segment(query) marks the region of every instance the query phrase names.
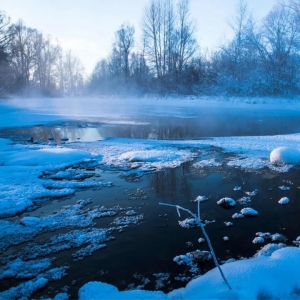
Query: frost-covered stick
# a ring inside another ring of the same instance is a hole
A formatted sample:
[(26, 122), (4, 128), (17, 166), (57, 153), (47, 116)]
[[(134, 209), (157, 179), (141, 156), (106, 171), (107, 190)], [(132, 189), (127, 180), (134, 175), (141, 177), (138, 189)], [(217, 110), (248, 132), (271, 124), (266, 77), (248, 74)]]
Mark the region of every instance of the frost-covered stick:
[(159, 202), (159, 206), (160, 205), (175, 207), (177, 211), (179, 216), (180, 216), (179, 211), (179, 209), (183, 210), (187, 212), (191, 215), (196, 219), (198, 224), (201, 228), (204, 235), (206, 239), (215, 264), (219, 270), (220, 273), (224, 281), (230, 290), (232, 289), (227, 280), (218, 262), (213, 249), (212, 245), (208, 236), (201, 221), (200, 216), (200, 201), (198, 201), (198, 216), (189, 210), (177, 205), (175, 205)]

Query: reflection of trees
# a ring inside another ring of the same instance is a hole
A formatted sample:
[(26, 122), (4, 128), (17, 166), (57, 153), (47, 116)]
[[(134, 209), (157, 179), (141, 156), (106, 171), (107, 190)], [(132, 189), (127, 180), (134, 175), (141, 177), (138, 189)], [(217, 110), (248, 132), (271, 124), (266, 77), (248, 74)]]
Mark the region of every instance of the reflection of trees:
[(163, 171), (154, 173), (149, 176), (149, 183), (150, 187), (154, 189), (154, 192), (158, 195), (163, 198), (171, 198), (171, 202), (174, 203), (177, 194), (178, 195), (183, 196), (187, 198), (191, 198), (191, 187), (188, 181), (186, 174), (189, 172), (190, 164), (189, 162), (183, 164), (176, 168), (168, 168)]

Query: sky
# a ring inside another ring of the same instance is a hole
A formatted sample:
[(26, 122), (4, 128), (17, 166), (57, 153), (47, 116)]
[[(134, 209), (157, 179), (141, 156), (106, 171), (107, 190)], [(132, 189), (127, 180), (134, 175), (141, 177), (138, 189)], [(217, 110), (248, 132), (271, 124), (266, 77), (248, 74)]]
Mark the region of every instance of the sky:
[[(141, 22), (145, 6), (149, 3), (150, 0), (0, 0), (0, 10), (5, 12), (10, 17), (12, 22), (22, 19), (27, 27), (35, 28), (42, 32), (45, 36), (50, 35), (54, 40), (58, 40), (65, 50), (69, 50), (80, 59), (85, 67), (86, 76), (91, 73), (95, 65), (99, 60), (108, 56), (114, 39), (114, 34), (120, 27), (122, 23), (127, 22), (135, 27), (136, 34), (135, 36), (137, 45), (141, 37)], [(231, 32), (228, 21), (231, 17), (235, 15), (235, 10), (238, 0), (190, 0), (190, 10), (192, 18), (196, 21), (197, 27), (196, 37), (202, 51), (207, 49), (212, 50), (216, 49), (225, 38), (230, 38)], [(277, 0), (248, 0), (249, 7), (257, 20), (262, 19), (270, 10)]]

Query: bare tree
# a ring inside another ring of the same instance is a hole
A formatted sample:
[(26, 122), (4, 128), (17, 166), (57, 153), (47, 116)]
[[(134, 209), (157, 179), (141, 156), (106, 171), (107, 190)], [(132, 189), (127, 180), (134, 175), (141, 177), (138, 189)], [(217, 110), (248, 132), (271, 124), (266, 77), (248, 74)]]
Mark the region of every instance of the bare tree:
[(132, 50), (134, 46), (134, 35), (135, 31), (133, 26), (131, 26), (128, 24), (122, 24), (120, 29), (115, 33), (115, 40), (116, 38), (115, 46), (115, 50), (119, 53), (121, 61), (121, 64), (125, 77), (129, 77), (130, 73), (129, 62), (129, 58)]
[(8, 32), (8, 27), (10, 23), (10, 19), (5, 15), (5, 13), (0, 11), (0, 95), (5, 93), (9, 86), (9, 82), (12, 75), (9, 64), (9, 44), (11, 39), (11, 35)]
[(180, 0), (178, 4), (178, 28), (176, 31), (176, 51), (175, 49), (176, 57), (175, 55), (177, 69), (179, 76), (181, 76), (184, 66), (186, 66), (189, 61), (195, 53), (197, 49), (197, 42), (194, 36), (195, 32), (195, 23), (191, 20), (189, 10), (189, 0)]
[(300, 37), (300, 23), (298, 17), (291, 8), (281, 4), (277, 4), (269, 13), (264, 20), (260, 31), (255, 40), (265, 67), (265, 71), (268, 76), (269, 85), (272, 93), (277, 94), (289, 89), (298, 80), (296, 77), (296, 73), (298, 73), (299, 63)]

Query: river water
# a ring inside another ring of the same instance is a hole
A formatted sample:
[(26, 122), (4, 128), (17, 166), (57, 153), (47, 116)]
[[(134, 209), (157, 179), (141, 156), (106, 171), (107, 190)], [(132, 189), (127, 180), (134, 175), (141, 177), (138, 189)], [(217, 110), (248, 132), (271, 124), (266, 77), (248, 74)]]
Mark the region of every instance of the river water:
[[(60, 281), (50, 283), (46, 289), (36, 294), (36, 297), (53, 296), (58, 291), (63, 291), (66, 285), (72, 298), (76, 298), (80, 287), (88, 281), (101, 281), (113, 284), (123, 291), (132, 283), (138, 285), (141, 281), (133, 276), (135, 272), (151, 280), (146, 289), (155, 290), (155, 282), (154, 273), (170, 273), (170, 281), (160, 290), (167, 291), (186, 285), (174, 279), (179, 273), (189, 275), (186, 266), (179, 266), (172, 261), (174, 257), (197, 249), (208, 250), (207, 244), (198, 244), (198, 238), (203, 237), (200, 228), (184, 229), (178, 225), (178, 221), (188, 216), (184, 214), (179, 218), (174, 208), (158, 205), (159, 202), (177, 204), (196, 212), (196, 204), (190, 200), (199, 195), (209, 196), (209, 200), (201, 205), (202, 220), (215, 221), (205, 226), (218, 258), (222, 261), (232, 258), (251, 257), (260, 249), (260, 245), (254, 245), (252, 241), (257, 231), (284, 234), (288, 239), (287, 244), (292, 244), (292, 240), (300, 234), (299, 214), (300, 210), (299, 167), (295, 167), (287, 173), (278, 173), (267, 170), (247, 172), (238, 168), (222, 167), (205, 168), (200, 170), (192, 167), (192, 162), (187, 162), (176, 168), (150, 174), (132, 180), (120, 176), (121, 172), (114, 172), (97, 168), (91, 172), (96, 176), (100, 176), (105, 181), (112, 181), (115, 185), (107, 189), (79, 191), (73, 196), (47, 202), (36, 210), (20, 215), (41, 216), (49, 214), (65, 205), (73, 204), (80, 199), (93, 198), (91, 206), (96, 205), (131, 207), (146, 217), (140, 224), (130, 226), (123, 232), (113, 232), (115, 240), (107, 243), (107, 248), (100, 250), (78, 262), (71, 261), (73, 250), (65, 251), (51, 255), (57, 257), (54, 266), (70, 265), (69, 275)], [(30, 138), (34, 141), (48, 142), (50, 136), (58, 144), (63, 143), (62, 138), (68, 138), (67, 143), (72, 142), (103, 140), (109, 138), (162, 139), (198, 139), (216, 136), (239, 136), (283, 134), (300, 132), (300, 119), (299, 112), (275, 110), (271, 112), (255, 110), (249, 112), (229, 110), (225, 113), (208, 107), (205, 111), (200, 110), (184, 112), (184, 118), (177, 116), (157, 116), (142, 114), (125, 122), (93, 120), (64, 121), (57, 124), (19, 128), (8, 128), (0, 130), (0, 137), (9, 138), (16, 142), (27, 142)], [(259, 190), (256, 196), (251, 197), (252, 205), (259, 212), (259, 216), (240, 220), (232, 220), (232, 210), (224, 209), (215, 203), (224, 196), (236, 199), (246, 196), (245, 191)], [(221, 160), (227, 156), (219, 148), (210, 148), (201, 154), (205, 157), (213, 155)], [(96, 219), (96, 227), (110, 227), (113, 218)], [(286, 206), (278, 205), (278, 201), (283, 195), (293, 199), (292, 203)], [(210, 261), (200, 266), (201, 274), (214, 267), (213, 262)], [(1, 291), (15, 285), (15, 280), (4, 280)], [(285, 182), (292, 183), (290, 191), (283, 191), (277, 188)], [(52, 233), (36, 237), (40, 243), (48, 240)], [(18, 253), (20, 246), (10, 248), (10, 253)], [(231, 228), (224, 225), (224, 221), (231, 221), (235, 224)], [(232, 190), (237, 185), (242, 187), (243, 192)], [(195, 245), (187, 249), (188, 240)], [(226, 243), (223, 239), (224, 235), (230, 237)]]

